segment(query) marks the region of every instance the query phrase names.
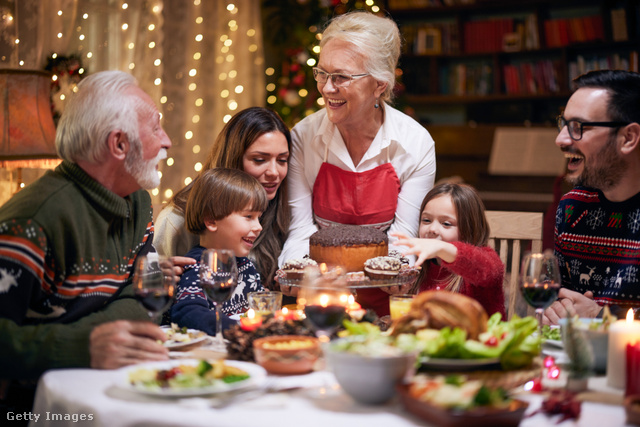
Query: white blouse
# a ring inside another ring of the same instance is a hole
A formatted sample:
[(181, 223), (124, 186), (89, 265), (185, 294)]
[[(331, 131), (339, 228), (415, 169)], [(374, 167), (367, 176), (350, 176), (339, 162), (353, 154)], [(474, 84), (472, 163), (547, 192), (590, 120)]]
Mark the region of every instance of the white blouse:
[(388, 156), (398, 176), (401, 187), (394, 221), (387, 233), (400, 232), (410, 236), (416, 236), (419, 224), (420, 208), (424, 196), (433, 187), (436, 169), (435, 154), (435, 143), (426, 129), (412, 118), (385, 104), (385, 120), (368, 150), (358, 165), (354, 165), (340, 133), (329, 120), (324, 109), (305, 118), (292, 128), (292, 146), (288, 176), (289, 201), (292, 211), (292, 220), (289, 231), (289, 235), (279, 258), (279, 266), (289, 259), (300, 258), (309, 252), (308, 238), (318, 229), (313, 219), (312, 198), (312, 189), (320, 167), (324, 160), (326, 145), (329, 144), (327, 162), (351, 172), (361, 172), (370, 170), (387, 162)]

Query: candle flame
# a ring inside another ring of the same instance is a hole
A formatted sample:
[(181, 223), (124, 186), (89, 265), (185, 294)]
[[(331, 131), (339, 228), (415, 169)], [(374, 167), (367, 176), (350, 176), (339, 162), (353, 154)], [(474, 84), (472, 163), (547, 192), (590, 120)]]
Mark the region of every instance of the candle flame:
[(329, 295), (325, 294), (321, 294), (319, 298), (319, 302), (322, 307), (326, 307), (329, 305), (329, 301), (330, 301)]
[(326, 263), (322, 263), (319, 265), (320, 271), (323, 274), (327, 272), (328, 268)]
[(627, 313), (626, 318), (627, 323), (630, 323), (634, 321), (634, 313), (633, 309), (630, 308)]
[(254, 319), (256, 315), (254, 309), (249, 309), (247, 312), (247, 318), (252, 319)]
[(287, 315), (289, 310), (288, 309), (287, 307), (283, 307), (281, 311), (282, 314), (286, 316)]
[(354, 303), (355, 301), (355, 297), (353, 295), (349, 295), (347, 300), (350, 305)]

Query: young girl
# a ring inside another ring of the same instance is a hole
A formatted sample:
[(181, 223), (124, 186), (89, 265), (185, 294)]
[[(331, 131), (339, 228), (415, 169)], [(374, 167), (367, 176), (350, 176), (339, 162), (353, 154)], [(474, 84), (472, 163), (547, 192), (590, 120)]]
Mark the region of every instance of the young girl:
[[(290, 220), (290, 213), (287, 201), (286, 186), (291, 138), (289, 130), (277, 113), (266, 108), (258, 107), (250, 107), (235, 114), (224, 127), (216, 139), (203, 166), (203, 171), (213, 168), (226, 168), (242, 170), (257, 179), (267, 192), (268, 205), (260, 220), (263, 230), (250, 252), (249, 256), (260, 272), (262, 283), (268, 287), (273, 287), (278, 257), (287, 236)], [(154, 225), (155, 232), (154, 245), (159, 253), (168, 256), (183, 255), (198, 242), (198, 237), (188, 232), (185, 226), (185, 208), (193, 183), (176, 193), (171, 202), (159, 214)]]
[(418, 280), (420, 292), (432, 289), (445, 289), (472, 297), (481, 303), (489, 315), (499, 311), (505, 319), (504, 295), (503, 290), (504, 267), (497, 253), (487, 246), (489, 235), (489, 227), (485, 216), (483, 203), (474, 189), (466, 184), (439, 184), (427, 193), (422, 203), (420, 224), (418, 232), (419, 238), (411, 238), (398, 232), (394, 235), (399, 238), (396, 244), (411, 248), (405, 253), (417, 255), (416, 266), (422, 265), (426, 259)]
[(181, 326), (204, 331), (211, 335), (215, 335), (216, 325), (214, 306), (208, 301), (200, 285), (199, 270), (199, 261), (205, 249), (232, 249), (236, 255), (239, 275), (237, 288), (231, 298), (222, 305), (221, 312), (222, 329), (236, 323), (228, 317), (233, 314), (244, 313), (248, 308), (247, 293), (264, 290), (258, 273), (252, 261), (247, 258), (262, 229), (259, 220), (268, 203), (265, 190), (255, 178), (239, 170), (218, 168), (205, 171), (193, 183), (186, 206), (185, 220), (187, 229), (192, 233), (199, 236), (199, 243), (186, 254), (198, 262), (186, 267), (178, 285), (176, 301), (171, 309), (171, 321)]

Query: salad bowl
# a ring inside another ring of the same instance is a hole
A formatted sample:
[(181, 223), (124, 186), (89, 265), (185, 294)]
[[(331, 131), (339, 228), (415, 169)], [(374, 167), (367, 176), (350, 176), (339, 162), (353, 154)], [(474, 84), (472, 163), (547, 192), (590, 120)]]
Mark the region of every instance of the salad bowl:
[(358, 345), (359, 337), (348, 337), (335, 340), (323, 348), (330, 369), (334, 374), (342, 389), (357, 402), (370, 405), (384, 403), (396, 395), (396, 386), (413, 375), (416, 354), (407, 354), (396, 348), (382, 346), (377, 343), (364, 345), (359, 352), (354, 344)]

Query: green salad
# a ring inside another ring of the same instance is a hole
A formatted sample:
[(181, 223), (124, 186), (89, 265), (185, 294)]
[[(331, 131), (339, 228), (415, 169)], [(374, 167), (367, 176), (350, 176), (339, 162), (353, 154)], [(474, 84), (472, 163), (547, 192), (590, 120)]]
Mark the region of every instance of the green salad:
[(467, 339), (466, 332), (458, 328), (453, 329), (446, 327), (440, 330), (428, 329), (419, 330), (414, 334), (401, 334), (396, 337), (392, 337), (380, 331), (378, 327), (366, 322), (358, 323), (345, 321), (344, 325), (348, 335), (366, 335), (369, 340), (383, 340), (406, 352), (418, 352), (418, 363), (430, 358), (477, 359), (498, 358), (504, 369), (516, 369), (530, 364), (533, 359), (540, 353), (541, 338), (534, 333), (537, 329), (537, 320), (533, 317), (523, 317), (514, 316), (508, 321), (502, 321), (501, 313), (495, 313), (488, 320), (487, 331), (481, 334), (478, 340)]

